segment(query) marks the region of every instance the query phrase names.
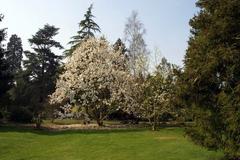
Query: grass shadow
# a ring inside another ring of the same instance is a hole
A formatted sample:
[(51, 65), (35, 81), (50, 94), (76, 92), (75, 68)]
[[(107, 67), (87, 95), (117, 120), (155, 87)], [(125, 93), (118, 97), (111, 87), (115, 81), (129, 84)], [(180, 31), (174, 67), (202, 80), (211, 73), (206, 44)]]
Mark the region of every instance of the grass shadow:
[(140, 132), (149, 130), (150, 129), (142, 128), (135, 128), (117, 129), (76, 129), (58, 130), (52, 130), (48, 128), (37, 129), (32, 127), (14, 126), (3, 126), (1, 127), (0, 128), (0, 133), (3, 132), (12, 132), (27, 133), (31, 133), (35, 134), (53, 136), (58, 135), (75, 134), (104, 134), (119, 133), (136, 132)]

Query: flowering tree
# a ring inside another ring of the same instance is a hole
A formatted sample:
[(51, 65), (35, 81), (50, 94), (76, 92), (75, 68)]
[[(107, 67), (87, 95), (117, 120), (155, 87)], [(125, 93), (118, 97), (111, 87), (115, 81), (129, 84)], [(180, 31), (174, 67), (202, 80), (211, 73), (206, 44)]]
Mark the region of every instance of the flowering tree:
[(144, 118), (148, 119), (152, 127), (152, 130), (156, 130), (157, 123), (160, 121), (160, 117), (167, 113), (170, 114), (175, 114), (175, 110), (173, 106), (172, 105), (172, 101), (174, 97), (173, 94), (174, 91), (175, 77), (173, 73), (173, 70), (175, 66), (167, 62), (166, 58), (162, 58), (161, 62), (156, 68), (156, 70), (153, 75), (147, 77), (147, 79), (141, 84), (140, 89), (141, 87), (140, 92), (142, 96), (142, 102), (140, 99), (140, 106), (139, 111)]
[(140, 109), (142, 116), (149, 120), (150, 123), (152, 127), (152, 130), (156, 130), (157, 123), (159, 120), (160, 116), (167, 112), (171, 111), (170, 110), (168, 103), (169, 103), (169, 92), (168, 87), (169, 87), (162, 75), (161, 75), (157, 73), (157, 74), (147, 78), (145, 82), (142, 85), (142, 94), (144, 98), (142, 103)]
[(124, 68), (125, 58), (120, 52), (113, 49), (111, 45), (103, 38), (98, 39), (94, 38), (90, 38), (76, 49), (72, 56), (68, 59), (64, 67), (64, 71), (57, 81), (56, 90), (50, 97), (50, 103), (62, 103), (65, 101), (69, 101), (74, 104), (79, 106), (80, 109), (85, 111), (88, 116), (92, 119), (96, 120), (98, 125), (103, 125), (103, 121), (110, 112), (115, 110), (120, 107), (126, 106), (126, 102), (130, 100), (132, 78), (128, 71)]

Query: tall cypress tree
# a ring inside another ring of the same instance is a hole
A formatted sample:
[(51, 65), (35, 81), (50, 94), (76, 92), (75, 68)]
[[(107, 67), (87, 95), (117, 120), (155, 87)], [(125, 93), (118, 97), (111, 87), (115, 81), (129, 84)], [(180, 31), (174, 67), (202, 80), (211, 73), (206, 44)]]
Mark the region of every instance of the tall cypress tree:
[(6, 58), (8, 62), (10, 65), (9, 69), (12, 74), (15, 74), (21, 70), (21, 65), (23, 56), (21, 55), (23, 54), (22, 41), (20, 37), (19, 37), (15, 34), (11, 36), (7, 45), (7, 49), (8, 53), (6, 54)]
[(26, 51), (24, 52), (27, 59), (24, 62), (25, 71), (28, 75), (30, 82), (29, 86), (34, 93), (30, 99), (31, 103), (34, 104), (33, 109), (35, 116), (39, 116), (43, 108), (42, 108), (46, 98), (55, 89), (55, 85), (56, 75), (59, 69), (60, 61), (62, 57), (55, 54), (52, 50), (54, 48), (63, 49), (62, 45), (58, 42), (54, 40), (54, 36), (58, 35), (59, 28), (47, 24), (34, 35), (29, 40), (31, 46), (34, 52)]
[(81, 22), (80, 20), (79, 26), (80, 30), (78, 31), (76, 36), (73, 36), (71, 41), (69, 43), (71, 46), (72, 44), (71, 48), (65, 51), (66, 56), (68, 56), (72, 55), (72, 54), (77, 47), (78, 46), (82, 43), (81, 42), (91, 37), (94, 37), (96, 32), (101, 32), (100, 29), (100, 28), (96, 22), (92, 19), (95, 17), (92, 13), (92, 11), (93, 5), (91, 4), (84, 16), (84, 18)]
[(194, 141), (209, 148), (223, 150), (229, 159), (240, 160), (240, 86), (240, 41), (239, 37), (240, 33), (240, 0), (199, 0), (196, 5), (200, 7), (200, 11), (190, 22), (192, 35), (189, 41), (189, 45), (185, 59), (185, 70), (184, 74), (185, 82), (184, 87), (185, 101), (188, 107), (189, 105), (193, 112), (194, 122), (194, 126), (187, 131)]

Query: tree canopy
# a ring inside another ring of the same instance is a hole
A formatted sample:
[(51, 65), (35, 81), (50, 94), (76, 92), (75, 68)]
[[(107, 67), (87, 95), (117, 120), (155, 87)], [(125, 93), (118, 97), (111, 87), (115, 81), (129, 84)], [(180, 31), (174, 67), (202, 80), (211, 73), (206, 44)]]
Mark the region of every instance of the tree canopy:
[[(6, 56), (7, 52), (5, 48), (4, 47), (3, 42), (5, 39), (6, 33), (6, 29), (4, 28), (5, 29), (0, 29), (0, 105), (1, 109), (6, 101), (6, 97), (7, 93), (6, 93), (12, 86), (13, 85), (12, 76), (9, 71), (9, 66), (10, 68), (8, 61), (6, 60)], [(2, 21), (3, 17), (2, 13), (1, 15), (0, 13), (0, 22)]]
[(95, 37), (95, 33), (100, 32), (101, 32), (100, 28), (96, 22), (93, 19), (95, 16), (92, 14), (93, 4), (91, 4), (87, 11), (84, 15), (84, 18), (81, 22), (80, 20), (79, 26), (80, 30), (78, 31), (76, 36), (73, 36), (71, 41), (69, 43), (71, 46), (72, 44), (71, 48), (65, 51), (66, 56), (70, 56), (79, 45), (84, 41), (89, 38), (94, 37)]
[(192, 28), (191, 31), (192, 35), (189, 41), (189, 46), (184, 60), (185, 66), (184, 77), (185, 83), (183, 88), (186, 99), (185, 98), (186, 105), (192, 108), (193, 115), (195, 124), (188, 132), (194, 141), (198, 143), (213, 149), (219, 149), (223, 150), (228, 158), (233, 159), (239, 159), (240, 155), (240, 122), (240, 109), (239, 105), (240, 81), (240, 58), (239, 54), (240, 50), (240, 42), (238, 38), (240, 34), (240, 1), (236, 0), (219, 0), (215, 1), (207, 0), (198, 0), (197, 5), (200, 9), (199, 13), (191, 19), (190, 24)]
[(21, 64), (22, 64), (23, 53), (22, 42), (21, 38), (19, 37), (15, 34), (11, 36), (7, 45), (7, 51), (6, 58), (8, 62), (10, 65), (9, 69), (12, 74), (14, 74), (21, 70), (22, 68)]
[(62, 45), (53, 38), (58, 34), (59, 28), (46, 24), (43, 28), (38, 31), (29, 41), (30, 45), (32, 46), (33, 52), (29, 51), (25, 51), (26, 60), (24, 60), (25, 73), (28, 75), (28, 88), (32, 88), (28, 91), (32, 91), (35, 93), (31, 97), (29, 101), (33, 106), (34, 113), (38, 115), (42, 110), (41, 108), (43, 107), (47, 97), (54, 91), (56, 79), (60, 64), (61, 56), (55, 54), (52, 50), (54, 48), (63, 49)]
[(105, 119), (109, 112), (114, 111), (130, 98), (130, 94), (131, 90), (130, 86), (131, 80), (131, 76), (123, 67), (122, 63), (125, 63), (125, 58), (119, 50), (116, 52), (113, 48), (106, 40), (102, 38), (98, 39), (94, 38), (90, 38), (77, 48), (64, 67), (64, 72), (60, 76), (57, 82), (57, 88), (55, 92), (51, 95), (51, 103), (61, 103), (65, 101), (69, 101), (74, 104), (78, 105), (80, 110), (84, 109), (90, 118), (96, 120), (99, 125), (102, 125), (102, 120)]

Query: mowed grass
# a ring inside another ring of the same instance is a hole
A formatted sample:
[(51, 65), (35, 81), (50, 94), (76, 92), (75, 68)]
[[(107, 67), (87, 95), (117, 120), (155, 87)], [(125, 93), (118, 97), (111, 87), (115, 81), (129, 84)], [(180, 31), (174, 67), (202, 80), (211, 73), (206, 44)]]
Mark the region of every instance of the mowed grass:
[(9, 127), (0, 128), (0, 159), (3, 160), (218, 160), (223, 156), (222, 153), (218, 152), (209, 151), (194, 144), (184, 137), (183, 129), (179, 128), (165, 128), (155, 132), (144, 129), (134, 130), (90, 131), (38, 131), (31, 129), (24, 129)]

